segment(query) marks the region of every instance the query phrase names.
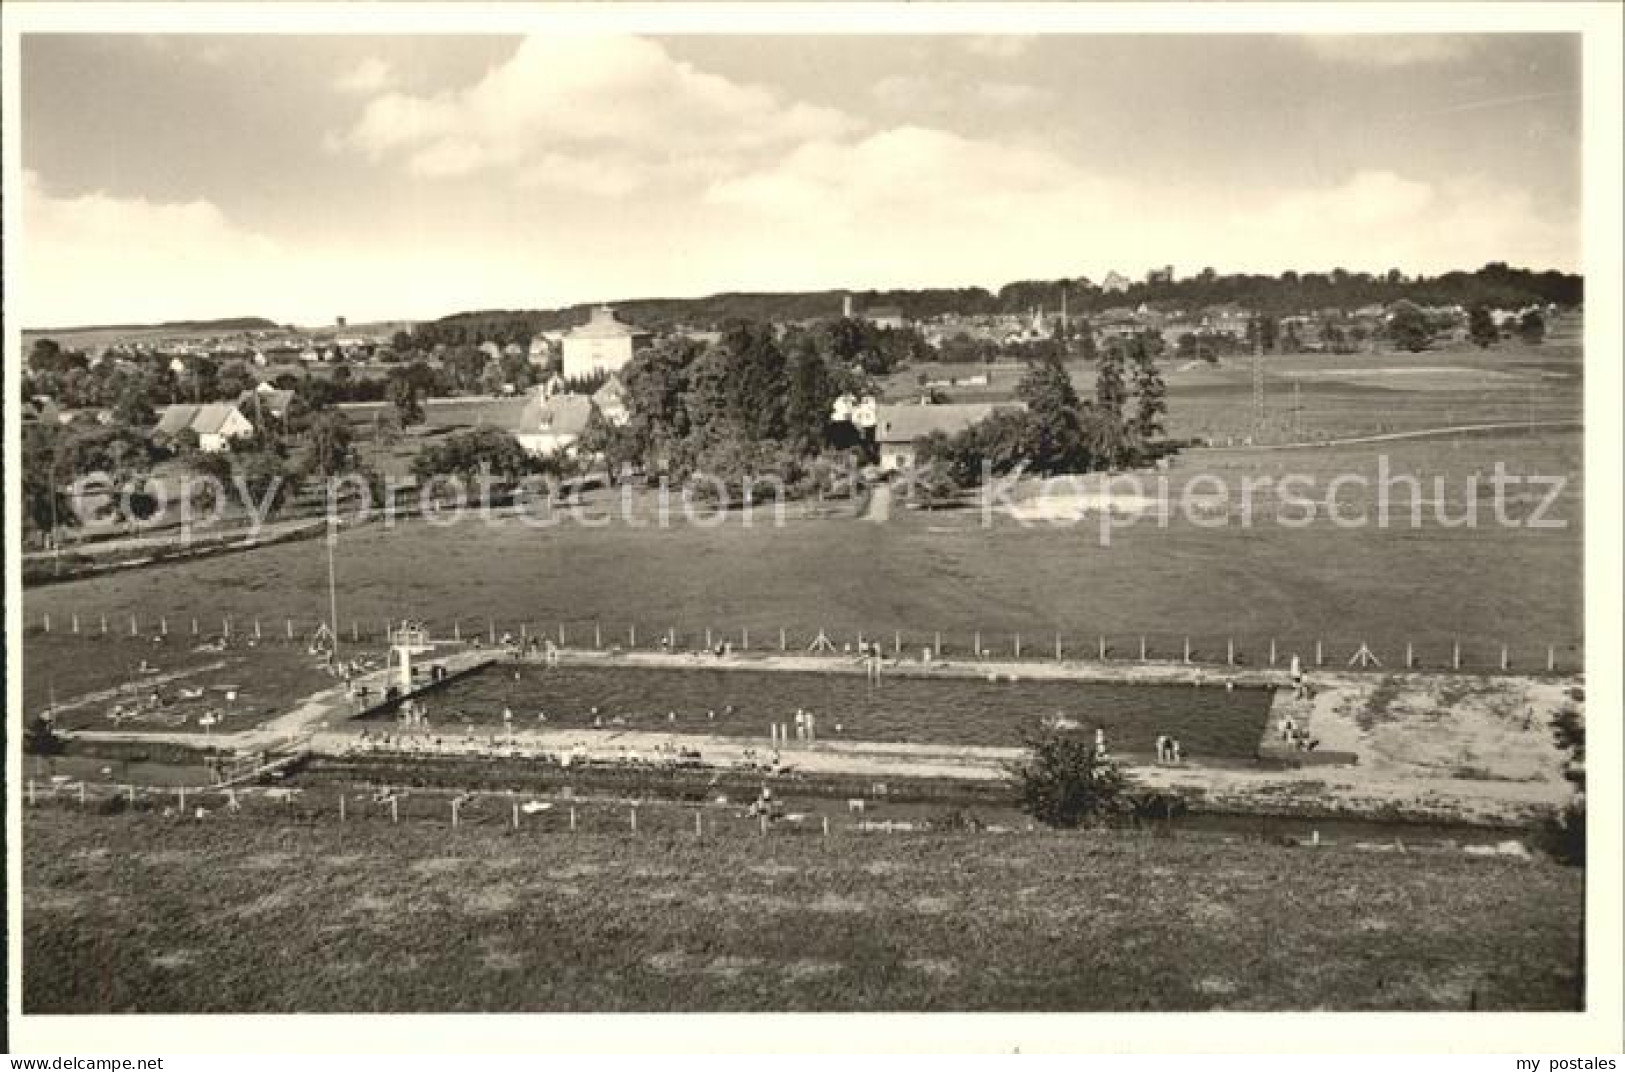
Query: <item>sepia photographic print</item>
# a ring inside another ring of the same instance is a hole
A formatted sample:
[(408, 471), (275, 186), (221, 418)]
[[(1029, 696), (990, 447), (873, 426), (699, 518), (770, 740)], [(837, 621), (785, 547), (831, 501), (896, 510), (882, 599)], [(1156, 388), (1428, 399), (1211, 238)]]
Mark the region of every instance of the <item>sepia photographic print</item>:
[[(760, 1049), (1619, 1049), (1619, 9), (1608, 5), (794, 6), (14, 5), (5, 24), (6, 724), (10, 1045), (42, 1052), (470, 1047)], [(300, 1014), (300, 1030), (230, 1028), (249, 1014)], [(200, 1042), (152, 1033), (156, 1014), (185, 1016)]]

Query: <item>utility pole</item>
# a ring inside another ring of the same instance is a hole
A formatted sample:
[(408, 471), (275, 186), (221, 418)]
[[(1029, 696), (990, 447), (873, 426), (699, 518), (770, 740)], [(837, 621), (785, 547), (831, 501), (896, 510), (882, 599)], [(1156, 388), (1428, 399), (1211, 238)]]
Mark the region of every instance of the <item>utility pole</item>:
[(335, 550), (337, 542), (337, 529), (334, 516), (329, 515), (329, 530), (326, 542), (327, 546), (328, 573), (330, 605), (330, 621), (332, 652), (335, 664), (338, 656), (339, 634), (339, 620), (337, 612), (335, 557)]
[(1253, 380), (1253, 402), (1255, 438), (1264, 431), (1265, 416), (1264, 375), (1263, 373), (1261, 328), (1255, 341), (1252, 366)]

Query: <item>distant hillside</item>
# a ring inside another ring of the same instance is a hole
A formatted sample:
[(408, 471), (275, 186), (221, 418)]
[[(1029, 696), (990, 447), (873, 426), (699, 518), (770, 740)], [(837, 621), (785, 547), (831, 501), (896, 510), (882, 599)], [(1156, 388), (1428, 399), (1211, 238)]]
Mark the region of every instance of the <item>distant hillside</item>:
[[(1538, 272), (1496, 263), (1471, 272), (1455, 271), (1431, 277), (1356, 272), (1284, 273), (1280, 276), (1204, 273), (1174, 280), (1132, 283), (1126, 290), (1107, 292), (1084, 278), (1009, 283), (996, 293), (978, 287), (915, 290), (786, 292), (782, 293), (732, 292), (690, 299), (646, 298), (610, 301), (622, 318), (655, 331), (679, 325), (713, 329), (732, 319), (788, 321), (837, 318), (849, 294), (856, 314), (882, 306), (897, 308), (908, 319), (923, 320), (949, 313), (965, 315), (1024, 313), (1035, 307), (1058, 312), (1064, 297), (1073, 315), (1088, 316), (1113, 307), (1150, 305), (1190, 309), (1231, 302), (1271, 315), (1387, 304), (1404, 299), (1428, 306), (1485, 304), (1509, 308), (1549, 303), (1570, 307), (1584, 303), (1583, 277), (1555, 271)], [(414, 332), (419, 344), (476, 342), (487, 339), (521, 341), (540, 331), (564, 329), (586, 321), (592, 302), (551, 310), (490, 310), (459, 313), (419, 325)]]
[(37, 337), (115, 332), (120, 333), (215, 333), (277, 329), (281, 325), (261, 317), (241, 317), (209, 320), (175, 321), (152, 324), (87, 325), (67, 327), (24, 329), (24, 337)]

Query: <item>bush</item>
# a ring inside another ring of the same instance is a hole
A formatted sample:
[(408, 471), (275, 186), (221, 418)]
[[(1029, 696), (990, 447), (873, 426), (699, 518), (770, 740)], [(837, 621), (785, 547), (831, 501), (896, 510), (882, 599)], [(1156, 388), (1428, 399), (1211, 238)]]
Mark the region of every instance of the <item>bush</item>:
[(1545, 821), (1537, 831), (1537, 840), (1541, 847), (1560, 863), (1575, 866), (1584, 866), (1586, 855), (1586, 808), (1584, 796), (1577, 796), (1556, 816)]
[(29, 723), (25, 731), (24, 752), (31, 755), (46, 756), (59, 755), (64, 749), (64, 742), (57, 733), (50, 720), (41, 715), (36, 715)]
[(975, 813), (961, 807), (952, 807), (929, 820), (929, 828), (936, 831), (965, 832), (974, 832), (982, 830), (985, 824)]
[(1017, 783), (1017, 797), (1021, 810), (1046, 825), (1058, 828), (1074, 828), (1089, 823), (1097, 823), (1122, 814), (1129, 808), (1128, 792), (1131, 782), (1115, 762), (1098, 756), (1092, 743), (1081, 738), (1057, 734), (1028, 740), (1029, 753), (1010, 770)]

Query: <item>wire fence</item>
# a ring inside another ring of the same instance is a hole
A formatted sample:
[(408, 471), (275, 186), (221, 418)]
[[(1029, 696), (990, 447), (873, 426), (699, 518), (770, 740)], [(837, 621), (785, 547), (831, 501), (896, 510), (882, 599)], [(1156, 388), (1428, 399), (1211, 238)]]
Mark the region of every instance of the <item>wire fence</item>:
[(982, 823), (971, 810), (948, 806), (900, 808), (872, 799), (798, 801), (789, 807), (781, 798), (694, 802), (576, 797), (568, 793), (544, 799), (532, 793), (339, 785), (170, 788), (60, 777), (26, 780), (22, 796), (27, 809), (52, 808), (98, 814), (145, 813), (180, 824), (231, 823), (307, 826), (339, 823), (377, 830), (405, 824), (443, 828), (450, 834), (464, 828), (507, 831), (536, 835), (621, 835), (633, 837), (832, 837), (841, 835), (975, 829), (1005, 832), (1032, 825), (1001, 813), (1002, 822)]
[[(696, 622), (608, 622), (596, 620), (460, 618), (421, 618), (435, 642), (480, 646), (543, 647), (550, 644), (568, 650), (749, 655), (814, 655), (859, 658), (868, 650), (888, 660), (914, 662), (1039, 662), (1110, 665), (1156, 663), (1257, 670), (1288, 670), (1295, 658), (1302, 669), (1487, 673), (1572, 673), (1584, 670), (1584, 647), (1575, 640), (1485, 640), (1481, 631), (1468, 639), (1402, 639), (1403, 628), (1375, 640), (1343, 635), (1323, 635), (1299, 629), (1273, 634), (1251, 629), (1226, 635), (1166, 631), (1091, 633), (1073, 630), (827, 628), (816, 626), (757, 626)], [(183, 640), (201, 643), (272, 642), (307, 645), (335, 632), (332, 622), (248, 615), (186, 616), (58, 612), (41, 614), (26, 624), (25, 635)], [(340, 618), (335, 634), (339, 644), (386, 645), (400, 620)]]

